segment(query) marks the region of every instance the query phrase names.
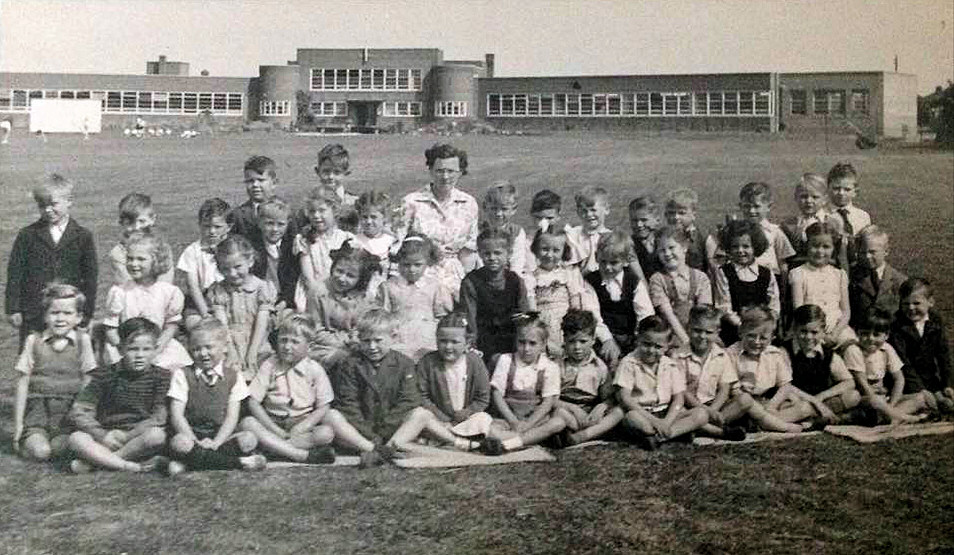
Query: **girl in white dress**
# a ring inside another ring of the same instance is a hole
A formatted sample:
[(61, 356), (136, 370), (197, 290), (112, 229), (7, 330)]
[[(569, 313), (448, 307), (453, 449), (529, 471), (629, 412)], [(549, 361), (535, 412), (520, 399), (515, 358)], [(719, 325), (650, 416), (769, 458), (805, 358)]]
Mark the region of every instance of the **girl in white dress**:
[(308, 223), (295, 238), (292, 250), (293, 254), (298, 258), (301, 269), (301, 275), (295, 292), (294, 301), (298, 312), (304, 312), (309, 297), (313, 297), (319, 293), (325, 280), (330, 276), (332, 263), (331, 252), (339, 248), (347, 241), (354, 238), (353, 234), (338, 228), (337, 217), (341, 207), (341, 199), (333, 188), (326, 186), (319, 186), (312, 190), (305, 202), (305, 213)]

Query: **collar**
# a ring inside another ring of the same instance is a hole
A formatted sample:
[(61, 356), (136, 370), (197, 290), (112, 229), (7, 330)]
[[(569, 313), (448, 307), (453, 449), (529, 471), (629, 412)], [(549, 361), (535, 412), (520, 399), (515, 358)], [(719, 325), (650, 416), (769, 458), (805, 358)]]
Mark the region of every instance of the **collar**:
[(442, 203), (437, 199), (432, 190), (432, 184), (428, 184), (417, 193), (416, 201), (433, 203), (438, 206), (448, 203), (465, 203), (469, 200), (466, 194), (459, 190), (457, 186), (452, 188), (449, 197), (445, 203)]
[(688, 359), (696, 362), (702, 364), (709, 360), (717, 357), (721, 357), (726, 355), (725, 349), (717, 344), (713, 343), (710, 346), (709, 350), (703, 358), (695, 354), (690, 348), (683, 351), (675, 352), (674, 357), (682, 359)]
[(770, 221), (766, 218), (767, 219), (762, 219), (759, 223), (760, 227), (764, 230), (770, 231), (774, 232), (779, 227)]
[(855, 209), (852, 203), (850, 202), (844, 206), (838, 207), (836, 206), (832, 208), (837, 212), (843, 210), (844, 210), (850, 213), (854, 211)]
[[(44, 330), (41, 334), (41, 339), (44, 343), (48, 343), (52, 340), (59, 338), (58, 336), (54, 336), (49, 330)], [(77, 344), (77, 333), (74, 328), (66, 333), (63, 337), (70, 341), (73, 345)]]
[(591, 237), (594, 236), (599, 236), (610, 232), (611, 230), (604, 225), (595, 230), (590, 231), (586, 230), (581, 224), (580, 228), (581, 234), (586, 235)]
[(230, 292), (234, 292), (241, 291), (247, 293), (255, 293), (259, 288), (259, 278), (253, 275), (249, 274), (247, 281), (243, 284), (237, 286), (232, 284), (227, 281), (223, 280), (223, 284), (226, 290)]
[(422, 275), (418, 280), (413, 283), (409, 282), (404, 276), (398, 273), (395, 277), (402, 286), (415, 288), (416, 289), (422, 289), (424, 286), (424, 279), (426, 276)]
[(684, 263), (683, 265), (676, 269), (672, 271), (665, 269), (664, 270), (665, 273), (671, 276), (677, 276), (682, 278), (687, 281), (689, 281), (690, 275), (692, 268)]
[(794, 355), (803, 354), (810, 358), (814, 358), (816, 355), (820, 357), (824, 357), (824, 350), (821, 344), (816, 345), (810, 352), (805, 352), (804, 349), (798, 341), (792, 340), (792, 350)]
[(769, 345), (764, 349), (760, 355), (756, 356), (751, 355), (742, 349), (741, 342), (739, 345), (739, 354), (740, 358), (746, 358), (753, 361), (760, 361), (763, 356), (771, 354), (775, 354), (779, 352), (779, 348), (773, 345)]
[(580, 367), (592, 365), (597, 365), (596, 361), (597, 357), (592, 348), (589, 354), (582, 362), (575, 363), (567, 360), (566, 356), (564, 356), (564, 364), (569, 365), (575, 367)]
[(283, 362), (275, 355), (276, 364), (274, 366), (275, 369), (273, 375), (277, 376), (281, 376), (291, 372), (293, 372), (299, 375), (304, 375), (306, 371), (302, 368), (302, 364), (306, 364), (309, 359), (307, 355), (290, 368), (286, 368)]
[(48, 227), (54, 228), (60, 231), (64, 231), (69, 223), (70, 219), (69, 215), (65, 215), (57, 224), (53, 224)]
[(601, 275), (601, 283), (604, 287), (610, 282), (614, 282), (621, 286), (623, 282), (624, 276), (624, 272), (621, 270), (618, 274), (608, 279), (602, 279)]
[(196, 365), (194, 368), (196, 376), (200, 377), (203, 375), (207, 375), (211, 374), (220, 378), (224, 378), (224, 361), (219, 361), (210, 371), (206, 371), (200, 368)]

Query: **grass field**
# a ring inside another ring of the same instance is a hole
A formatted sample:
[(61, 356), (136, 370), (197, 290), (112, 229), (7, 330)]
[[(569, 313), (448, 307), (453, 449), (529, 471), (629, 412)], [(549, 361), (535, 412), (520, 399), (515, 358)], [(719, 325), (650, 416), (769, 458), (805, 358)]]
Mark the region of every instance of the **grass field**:
[[(15, 459), (9, 447), (16, 333), (6, 325), (0, 335), (0, 357), (7, 365), (0, 393), (0, 553), (313, 552), (546, 553), (550, 552), (803, 553), (954, 553), (954, 446), (951, 435), (861, 446), (825, 435), (781, 444), (699, 448), (674, 445), (652, 455), (620, 445), (559, 454), (557, 463), (440, 471), (292, 469), (254, 475), (218, 473), (194, 474), (172, 482), (156, 476), (70, 475)], [(858, 203), (892, 233), (891, 261), (907, 273), (928, 275), (936, 285), (936, 307), (954, 333), (954, 154), (904, 149), (859, 152), (848, 138), (833, 138), (827, 154), (824, 142), (762, 135), (661, 135), (630, 136), (456, 137), (450, 140), (470, 152), (470, 171), (460, 186), (475, 195), (493, 180), (508, 178), (523, 192), (520, 216), (525, 225), (532, 192), (547, 186), (564, 195), (564, 215), (573, 221), (572, 192), (584, 184), (601, 184), (613, 192), (611, 224), (625, 225), (625, 204), (642, 190), (660, 194), (676, 186), (694, 186), (701, 196), (700, 224), (707, 229), (736, 205), (738, 185), (755, 179), (775, 185), (777, 220), (794, 213), (792, 185), (803, 171), (824, 172), (840, 159), (853, 162), (862, 174)], [(202, 199), (216, 195), (236, 204), (244, 199), (241, 164), (250, 154), (268, 154), (280, 163), (281, 194), (296, 202), (313, 182), (314, 153), (327, 141), (271, 134), (194, 140), (51, 137), (48, 143), (21, 134), (0, 149), (0, 280), (5, 285), (5, 264), (16, 230), (35, 219), (36, 209), (29, 196), (30, 185), (45, 172), (58, 171), (78, 182), (73, 215), (95, 233), (103, 269), (107, 250), (119, 239), (115, 207), (122, 195), (137, 190), (152, 194), (160, 217), (159, 227), (177, 250), (196, 238), (195, 210)], [(352, 190), (388, 189), (396, 198), (426, 182), (422, 150), (440, 138), (432, 136), (340, 137), (353, 156)], [(108, 275), (104, 271), (99, 293), (105, 295)]]

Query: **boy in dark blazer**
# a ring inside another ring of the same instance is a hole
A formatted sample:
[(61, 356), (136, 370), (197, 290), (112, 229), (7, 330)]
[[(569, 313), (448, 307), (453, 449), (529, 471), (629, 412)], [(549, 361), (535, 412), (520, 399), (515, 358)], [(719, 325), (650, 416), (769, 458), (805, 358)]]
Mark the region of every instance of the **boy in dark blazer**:
[(42, 290), (54, 280), (75, 286), (86, 296), (82, 326), (88, 325), (94, 311), (98, 272), (97, 257), (92, 234), (69, 216), (73, 195), (73, 185), (68, 179), (53, 173), (32, 191), (40, 213), (39, 220), (21, 229), (15, 239), (8, 263), (5, 299), (5, 310), (9, 322), (20, 330), (19, 345), (21, 350), (28, 333), (43, 330)]
[(903, 283), (899, 291), (900, 305), (890, 329), (889, 342), (895, 349), (904, 365), (902, 371), (905, 380), (904, 393), (916, 393), (923, 390), (933, 393), (939, 405), (948, 411), (954, 410), (954, 393), (952, 389), (951, 360), (948, 341), (943, 322), (938, 314), (933, 311), (934, 299), (931, 285), (926, 279), (912, 278)]
[(852, 319), (850, 323), (854, 329), (858, 326), (872, 307), (876, 307), (892, 313), (899, 307), (899, 287), (908, 277), (887, 263), (886, 258), (888, 253), (889, 237), (886, 232), (874, 225), (869, 225), (857, 235), (857, 245), (855, 250), (857, 261), (850, 271), (849, 288), (849, 296)]

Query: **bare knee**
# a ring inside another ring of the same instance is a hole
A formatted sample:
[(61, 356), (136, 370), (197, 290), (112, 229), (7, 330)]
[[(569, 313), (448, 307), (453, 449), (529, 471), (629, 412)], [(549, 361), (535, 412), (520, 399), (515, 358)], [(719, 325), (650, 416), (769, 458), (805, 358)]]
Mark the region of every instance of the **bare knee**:
[(183, 434), (177, 434), (172, 439), (170, 443), (170, 448), (175, 452), (181, 454), (187, 454), (193, 450), (195, 443), (192, 439)]
[(311, 432), (312, 438), (315, 444), (320, 445), (327, 445), (333, 442), (335, 436), (333, 428), (329, 425), (318, 425)]
[(261, 427), (257, 419), (253, 416), (246, 416), (241, 420), (239, 424), (239, 430), (244, 431), (254, 432)]
[(626, 412), (623, 422), (629, 427), (644, 434), (651, 435), (656, 431), (642, 418), (640, 414), (635, 411)]
[(703, 426), (709, 422), (709, 414), (704, 408), (700, 407), (696, 407), (690, 412), (690, 416), (694, 425), (698, 427)]
[(91, 441), (95, 441), (89, 433), (81, 431), (76, 431), (71, 433), (68, 440), (69, 445), (72, 449), (76, 450), (83, 446)]
[(740, 406), (742, 410), (747, 411), (751, 409), (755, 403), (755, 401), (752, 396), (747, 393), (743, 393), (738, 394), (735, 398), (735, 402)]
[(852, 390), (843, 394), (842, 399), (847, 409), (848, 408), (852, 408), (860, 404), (862, 400), (862, 395), (856, 390)]
[(52, 449), (46, 438), (38, 434), (30, 437), (24, 442), (25, 454), (29, 457), (37, 461), (45, 461), (49, 460), (52, 454)]
[(244, 453), (248, 453), (254, 450), (258, 444), (258, 440), (254, 433), (247, 431), (239, 431), (235, 436), (235, 440), (240, 450)]
[(340, 412), (335, 409), (329, 409), (322, 420), (323, 423), (333, 426), (337, 425), (346, 420)]
[(416, 407), (409, 413), (407, 419), (408, 421), (413, 420), (417, 421), (426, 422), (430, 420), (435, 418), (432, 412), (422, 407)]
[(161, 447), (166, 441), (166, 433), (161, 427), (152, 427), (142, 434), (142, 440), (147, 447)]

